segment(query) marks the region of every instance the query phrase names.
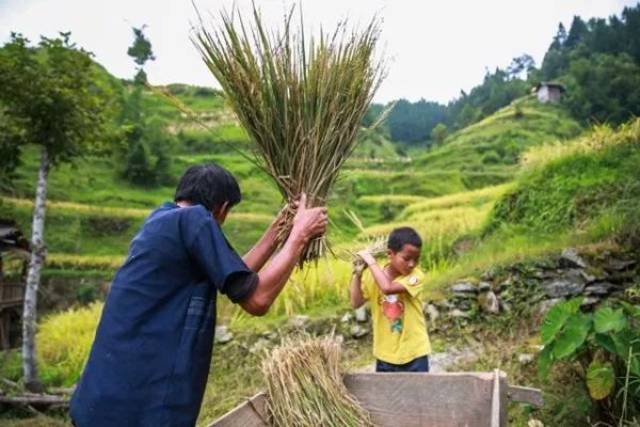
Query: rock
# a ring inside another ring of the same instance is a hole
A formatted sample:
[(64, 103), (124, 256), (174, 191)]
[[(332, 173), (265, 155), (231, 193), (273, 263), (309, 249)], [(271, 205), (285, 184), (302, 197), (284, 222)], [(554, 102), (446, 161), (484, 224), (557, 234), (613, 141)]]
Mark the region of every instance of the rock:
[(588, 309), (590, 309), (600, 302), (600, 297), (590, 296), (584, 299), (581, 305), (581, 308)]
[(288, 320), (288, 324), (293, 327), (297, 329), (303, 329), (305, 326), (309, 321), (309, 316), (305, 315), (295, 315)]
[(342, 317), (340, 321), (342, 322), (340, 323), (348, 323), (352, 321), (354, 317), (352, 313), (350, 312), (346, 312)]
[(499, 302), (497, 297), (492, 291), (488, 291), (481, 294), (478, 298), (478, 302), (481, 308), (485, 313), (494, 314), (499, 313)]
[(563, 301), (563, 299), (561, 298), (552, 298), (554, 299), (543, 300), (538, 306), (537, 310), (540, 315), (543, 315), (547, 313), (551, 307)]
[(476, 302), (475, 300), (467, 299), (463, 300), (461, 300), (457, 301), (456, 308), (466, 311), (466, 310), (470, 310)]
[(549, 297), (554, 298), (579, 295), (585, 287), (585, 283), (579, 272), (571, 271), (572, 270), (566, 272), (563, 276), (544, 283), (543, 286), (545, 292)]
[(434, 304), (437, 307), (441, 309), (450, 309), (448, 310), (455, 308), (455, 305), (453, 304), (449, 301), (445, 299), (437, 301), (435, 301)]
[(598, 278), (594, 275), (590, 273), (585, 270), (581, 270), (580, 273), (586, 283), (590, 283), (596, 281), (597, 279)]
[(460, 282), (451, 286), (451, 291), (455, 294), (473, 293), (473, 294), (477, 293), (477, 289), (475, 285), (473, 283), (469, 282)]
[(367, 322), (368, 318), (367, 308), (366, 305), (364, 305), (355, 310), (355, 318), (357, 322), (361, 322), (362, 323)]
[(544, 280), (556, 277), (557, 274), (549, 270), (544, 270), (538, 269), (533, 272), (533, 277), (543, 280)]
[(453, 296), (454, 299), (459, 300), (466, 300), (470, 299), (472, 300), (476, 298), (476, 294), (474, 293), (460, 292), (454, 292), (452, 296)]
[(478, 287), (478, 291), (482, 293), (483, 292), (490, 291), (492, 287), (491, 283), (490, 283), (486, 281), (483, 281), (479, 283)]
[(452, 309), (448, 314), (450, 317), (455, 318), (470, 318), (471, 316), (472, 315), (468, 312), (463, 311), (459, 309)]
[(610, 259), (604, 268), (607, 270), (612, 271), (623, 271), (636, 264), (636, 260), (628, 260)]
[(423, 305), (423, 313), (428, 316), (428, 319), (434, 329), (436, 328), (436, 320), (437, 320), (439, 316), (439, 312), (435, 305), (427, 303)]
[(586, 268), (588, 264), (587, 264), (585, 260), (580, 256), (575, 248), (566, 248), (562, 253), (560, 259), (560, 265), (566, 267), (573, 267)]
[(534, 359), (534, 355), (527, 353), (523, 353), (518, 355), (518, 362), (521, 364), (526, 365), (531, 363)]
[(350, 333), (352, 337), (357, 339), (361, 338), (365, 336), (369, 333), (369, 330), (361, 325), (357, 324), (354, 324), (350, 329)]
[(584, 292), (585, 295), (606, 295), (613, 291), (617, 287), (609, 282), (597, 282), (599, 283), (594, 283), (585, 287)]
[(233, 338), (233, 334), (229, 331), (227, 326), (225, 325), (215, 326), (214, 338), (214, 342), (220, 344), (224, 344), (230, 342)]

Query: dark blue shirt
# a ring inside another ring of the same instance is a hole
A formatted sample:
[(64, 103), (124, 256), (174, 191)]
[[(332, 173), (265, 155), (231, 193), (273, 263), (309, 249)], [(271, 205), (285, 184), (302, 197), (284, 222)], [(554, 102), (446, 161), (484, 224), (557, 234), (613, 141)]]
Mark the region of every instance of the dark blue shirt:
[(77, 426), (188, 426), (195, 425), (208, 376), (214, 336), (216, 297), (218, 290), (237, 303), (248, 296), (257, 285), (257, 276), (245, 264), (228, 243), (217, 223), (206, 209), (200, 205), (180, 208), (172, 203), (167, 203), (151, 214), (131, 243), (127, 259), (116, 275), (107, 298), (88, 361), (71, 402), (71, 417)]

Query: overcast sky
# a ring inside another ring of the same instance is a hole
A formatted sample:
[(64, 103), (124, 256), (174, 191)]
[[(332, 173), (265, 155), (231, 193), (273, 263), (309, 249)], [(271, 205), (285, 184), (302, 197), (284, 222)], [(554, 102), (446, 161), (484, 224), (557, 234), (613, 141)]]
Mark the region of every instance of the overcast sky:
[[(461, 89), (467, 90), (480, 83), (487, 68), (506, 67), (514, 57), (528, 52), (539, 65), (560, 21), (568, 28), (574, 14), (586, 19), (619, 14), (625, 6), (634, 6), (637, 0), (384, 0), (300, 0), (309, 28), (332, 28), (338, 20), (348, 17), (352, 20), (364, 22), (377, 13), (384, 19), (382, 39), (386, 56), (390, 59), (389, 74), (376, 96), (378, 103), (403, 97), (413, 101), (423, 98), (444, 103), (457, 96)], [(131, 27), (147, 24), (146, 33), (151, 41), (157, 59), (145, 68), (152, 85), (179, 82), (218, 87), (189, 41), (190, 23), (194, 21), (195, 13), (190, 0), (0, 0), (0, 43), (6, 42), (11, 31), (21, 32), (32, 40), (38, 40), (40, 35), (53, 36), (59, 31), (71, 31), (74, 42), (95, 54), (97, 60), (118, 77), (132, 78), (135, 72), (133, 62), (126, 52), (133, 39)], [(269, 24), (275, 26), (281, 22), (283, 13), (293, 2), (289, 0), (255, 0)], [(215, 12), (232, 4), (232, 0), (194, 0), (201, 11)], [(242, 9), (251, 1), (235, 0)]]

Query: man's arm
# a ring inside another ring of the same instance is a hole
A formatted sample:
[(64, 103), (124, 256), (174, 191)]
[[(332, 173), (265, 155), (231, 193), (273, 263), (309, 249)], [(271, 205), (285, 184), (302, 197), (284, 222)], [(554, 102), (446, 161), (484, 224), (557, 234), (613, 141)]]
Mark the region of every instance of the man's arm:
[(326, 208), (306, 208), (306, 195), (302, 194), (290, 235), (281, 250), (272, 258), (271, 262), (258, 273), (258, 283), (255, 289), (249, 296), (239, 303), (243, 309), (251, 314), (260, 316), (266, 313), (284, 286), (298, 262), (303, 249), (312, 238), (321, 235), (325, 232), (328, 221)]
[(367, 250), (358, 252), (359, 257), (360, 256), (370, 269), (374, 280), (382, 293), (386, 295), (391, 294), (398, 294), (406, 291), (404, 286), (396, 282), (391, 281), (386, 275), (383, 270), (379, 267), (374, 258)]
[(269, 226), (257, 243), (243, 256), (243, 260), (250, 269), (255, 272), (259, 272), (271, 256), (272, 256), (276, 249), (276, 241), (278, 229), (278, 226), (282, 218), (282, 211)]

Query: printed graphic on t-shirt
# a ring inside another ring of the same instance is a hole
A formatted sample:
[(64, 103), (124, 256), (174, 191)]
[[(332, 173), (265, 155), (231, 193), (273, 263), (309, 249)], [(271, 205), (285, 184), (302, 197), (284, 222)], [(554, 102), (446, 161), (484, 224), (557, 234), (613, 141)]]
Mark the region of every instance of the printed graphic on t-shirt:
[(397, 294), (392, 294), (390, 295), (383, 295), (382, 300), (381, 298), (382, 311), (385, 317), (389, 320), (391, 332), (402, 332), (403, 324), (404, 304), (400, 300)]

